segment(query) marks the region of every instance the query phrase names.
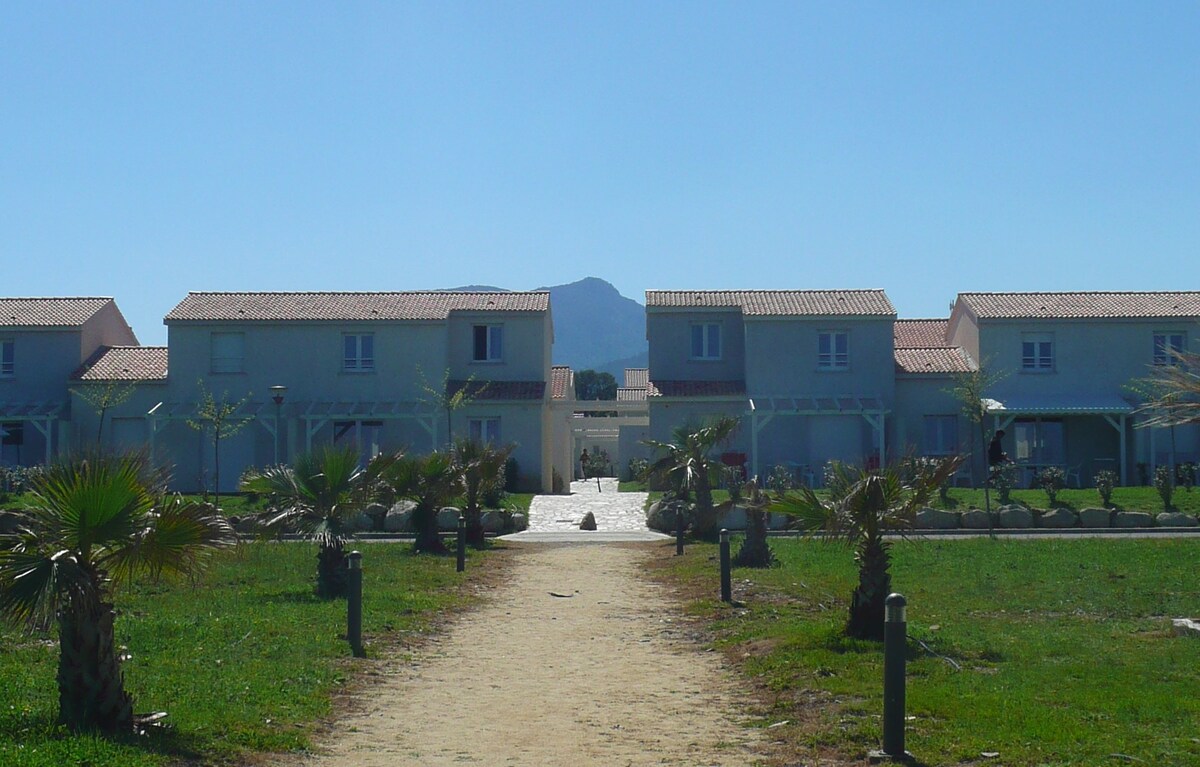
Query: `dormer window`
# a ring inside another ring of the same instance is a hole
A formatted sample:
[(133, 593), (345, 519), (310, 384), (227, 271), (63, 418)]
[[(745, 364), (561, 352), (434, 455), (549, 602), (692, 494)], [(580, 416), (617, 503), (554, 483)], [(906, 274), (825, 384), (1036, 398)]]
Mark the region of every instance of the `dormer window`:
[(1158, 366), (1174, 365), (1178, 363), (1178, 354), (1184, 351), (1186, 344), (1185, 334), (1181, 332), (1155, 332), (1153, 336), (1153, 365)]
[(4, 339), (0, 341), (0, 377), (11, 377), (15, 375), (15, 345), (13, 340), (9, 339)]
[(719, 360), (721, 356), (721, 327), (719, 323), (692, 323), (691, 328), (691, 359), (702, 360)]
[(473, 325), (473, 354), (472, 361), (477, 362), (498, 362), (503, 360), (503, 325)]

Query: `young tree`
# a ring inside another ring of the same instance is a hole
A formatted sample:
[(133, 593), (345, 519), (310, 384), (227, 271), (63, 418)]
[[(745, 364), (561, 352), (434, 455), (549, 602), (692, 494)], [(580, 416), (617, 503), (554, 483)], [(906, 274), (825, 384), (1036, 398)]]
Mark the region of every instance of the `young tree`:
[(381, 478), (401, 456), (388, 454), (377, 455), (363, 469), (357, 448), (328, 446), (313, 453), (299, 456), (293, 466), (277, 465), (250, 472), (243, 480), (240, 487), (245, 492), (258, 493), (268, 498), (269, 510), (259, 517), (264, 535), (272, 536), (287, 531), (294, 531), (319, 545), (315, 593), (325, 599), (345, 597), (347, 591), (345, 544), (352, 537), (354, 520), (367, 506), (388, 493)]
[(236, 540), (226, 520), (210, 505), (184, 501), (180, 496), (166, 495), (166, 473), (152, 471), (145, 453), (79, 455), (51, 465), (34, 480), (27, 508), (19, 512), (19, 532), (0, 538), (0, 613), (37, 630), (57, 621), (59, 637), (59, 722), (74, 732), (93, 730), (115, 734), (132, 734), (134, 722), (132, 699), (124, 687), (114, 629), (113, 589), (143, 576), (154, 578), (168, 572), (190, 576), (200, 572), (211, 552)]
[(446, 369), (440, 388), (427, 381), (419, 365), (416, 369), (420, 381), (419, 385), (426, 394), (425, 399), (434, 407), (445, 412), (447, 421), (447, 437), (446, 444), (447, 450), (451, 450), (454, 442), (452, 423), (453, 413), (465, 407), (484, 393), (488, 387), (488, 383), (475, 384), (473, 374), (458, 386), (454, 386), (450, 378), (450, 371)]
[(228, 391), (223, 392), (219, 399), (209, 390), (203, 380), (198, 380), (200, 393), (194, 417), (186, 420), (187, 425), (200, 433), (208, 436), (213, 448), (214, 484), (214, 503), (219, 501), (220, 486), (219, 482), (220, 472), (219, 449), (222, 440), (234, 436), (250, 424), (250, 419), (236, 417), (236, 413), (250, 398), (250, 393), (236, 402), (230, 401)]
[(712, 478), (721, 465), (711, 454), (715, 448), (726, 443), (741, 423), (737, 417), (723, 416), (700, 427), (680, 426), (673, 431), (674, 442), (647, 440), (643, 442), (661, 454), (651, 465), (648, 471), (649, 476), (666, 479), (681, 489), (693, 491), (695, 498), (695, 517), (692, 531), (700, 537), (711, 537), (716, 531), (717, 520), (712, 499)]
[(434, 452), (427, 455), (418, 457), (407, 457), (397, 461), (384, 472), (383, 478), (394, 495), (412, 500), (416, 505), (413, 511), (413, 522), (416, 532), (414, 552), (447, 553), (446, 548), (439, 533), (437, 521), (438, 513), (442, 507), (463, 492), (462, 476), (449, 453)]
[(105, 418), (108, 411), (113, 408), (118, 407), (128, 401), (136, 391), (134, 383), (111, 380), (102, 383), (90, 384), (70, 389), (71, 393), (75, 394), (92, 406), (98, 417), (98, 426), (96, 440), (97, 445), (101, 444), (102, 434)]
[[(756, 479), (750, 479), (736, 493), (737, 499), (744, 503), (747, 523), (745, 535), (740, 548), (732, 563), (740, 567), (765, 568), (771, 566), (776, 560), (770, 547), (767, 534), (771, 496), (759, 487)], [(731, 496), (735, 496), (735, 491), (731, 489)]]
[(505, 465), (515, 446), (496, 447), (488, 443), (459, 437), (454, 444), (453, 459), (462, 479), (467, 542), (476, 548), (483, 548), (486, 543), (482, 521), (481, 501), (488, 493), (503, 489), (505, 478)]
[(990, 536), (994, 537), (994, 528), (991, 515), (990, 498), (991, 480), (987, 458), (987, 448), (993, 432), (988, 428), (987, 400), (986, 394), (996, 383), (1006, 377), (1006, 372), (990, 370), (985, 362), (981, 362), (975, 370), (954, 374), (954, 386), (949, 390), (959, 402), (963, 413), (969, 423), (973, 425), (979, 438), (979, 454), (983, 459), (982, 463), (984, 474), (985, 508)]
[(891, 590), (889, 542), (884, 540), (884, 533), (903, 533), (913, 525), (917, 510), (926, 505), (941, 483), (949, 479), (961, 464), (963, 458), (956, 456), (940, 460), (932, 469), (919, 472), (906, 482), (905, 473), (900, 467), (893, 465), (871, 470), (837, 464), (833, 469), (838, 490), (827, 498), (818, 497), (810, 488), (803, 486), (787, 493), (770, 505), (770, 509), (796, 517), (801, 528), (811, 533), (823, 532), (826, 540), (843, 542), (854, 547), (860, 579), (851, 597), (846, 633), (856, 638), (883, 639), (885, 601)]

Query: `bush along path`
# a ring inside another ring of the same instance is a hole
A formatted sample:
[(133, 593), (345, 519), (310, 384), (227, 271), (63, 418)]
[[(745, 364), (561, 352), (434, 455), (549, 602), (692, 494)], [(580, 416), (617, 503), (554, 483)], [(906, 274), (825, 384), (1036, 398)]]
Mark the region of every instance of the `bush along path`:
[(386, 660), (378, 683), (368, 683), (350, 704), (351, 714), (336, 723), (319, 754), (277, 763), (326, 767), (388, 765), (664, 765), (767, 765), (763, 731), (746, 726), (754, 709), (716, 653), (705, 653), (669, 592), (642, 577), (646, 558), (655, 554), (647, 545), (511, 545), (517, 549), (510, 580), (482, 607), (464, 615), (411, 659)]

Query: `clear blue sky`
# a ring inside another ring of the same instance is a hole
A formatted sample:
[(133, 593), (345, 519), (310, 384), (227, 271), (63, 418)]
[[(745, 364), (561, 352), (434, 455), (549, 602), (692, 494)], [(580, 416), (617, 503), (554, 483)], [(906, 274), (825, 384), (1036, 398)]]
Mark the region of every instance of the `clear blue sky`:
[(1200, 289), (1200, 3), (1166, 3), (499, 3), (24, 3), (0, 7), (0, 295), (113, 295), (144, 343), (163, 343), (162, 316), (189, 290), (397, 290), (487, 283), (521, 290), (598, 275), (641, 302), (645, 288), (885, 288), (903, 317), (943, 316), (958, 290)]

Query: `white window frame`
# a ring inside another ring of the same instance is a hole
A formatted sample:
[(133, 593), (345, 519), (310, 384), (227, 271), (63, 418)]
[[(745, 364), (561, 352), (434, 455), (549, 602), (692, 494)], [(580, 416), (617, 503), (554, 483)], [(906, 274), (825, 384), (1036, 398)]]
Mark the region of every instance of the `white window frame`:
[(15, 341), (12, 339), (0, 339), (0, 378), (10, 378), (15, 376)]
[[(210, 334), (210, 372), (214, 374), (237, 374), (245, 372), (245, 332), (221, 332), (215, 331)], [(235, 346), (237, 354), (224, 354), (218, 355), (218, 351), (235, 351), (231, 349), (218, 349), (219, 339), (232, 343), (236, 340)]]
[(694, 322), (689, 325), (689, 360), (716, 361), (721, 359), (722, 347), (722, 337), (721, 322)]
[(1056, 369), (1056, 342), (1053, 332), (1029, 332), (1021, 334), (1021, 372), (1026, 373), (1053, 373)]
[[(348, 373), (371, 373), (375, 372), (374, 333), (366, 332), (344, 332), (342, 336), (342, 371)], [(365, 348), (369, 339), (370, 353), (366, 353)], [(350, 343), (354, 344), (352, 350), (347, 347)]]
[[(945, 456), (957, 454), (958, 450), (958, 421), (956, 415), (933, 414), (924, 416), (922, 424), (923, 428), (923, 454), (927, 456)], [(930, 444), (930, 424), (934, 425), (934, 445)]]
[[(826, 329), (817, 331), (817, 369), (821, 371), (844, 371), (849, 370), (849, 332), (845, 330)], [(844, 349), (839, 352), (837, 343), (840, 338), (843, 343)], [(822, 351), (822, 345), (827, 345), (829, 351)]]
[[(472, 347), (472, 362), (479, 363), (497, 363), (503, 361), (504, 332), (502, 324), (493, 324), (477, 323), (472, 325), (471, 343)], [(481, 329), (483, 333), (483, 356), (480, 356), (479, 336)]]
[[(1187, 337), (1185, 331), (1154, 331), (1152, 339), (1153, 356), (1152, 363), (1156, 366), (1178, 365), (1179, 361), (1175, 353), (1185, 351), (1187, 347)], [(1173, 342), (1177, 340), (1178, 344)]]
[(488, 417), (471, 417), (467, 419), (468, 434), (470, 439), (483, 443), (499, 444), (500, 436), (501, 418), (496, 416)]

